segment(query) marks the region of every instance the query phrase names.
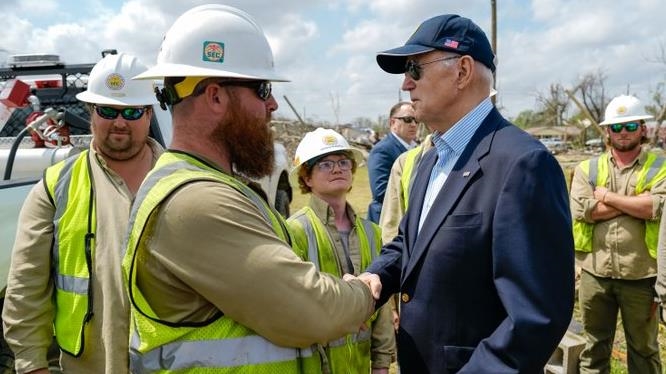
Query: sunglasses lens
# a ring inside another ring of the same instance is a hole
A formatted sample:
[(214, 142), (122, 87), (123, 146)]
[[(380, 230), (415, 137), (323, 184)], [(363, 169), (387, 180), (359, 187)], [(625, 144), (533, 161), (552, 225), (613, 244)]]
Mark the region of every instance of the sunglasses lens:
[(632, 132), (636, 131), (638, 129), (639, 125), (637, 122), (633, 122), (631, 123), (626, 123), (624, 126), (627, 131)]
[(260, 83), (257, 89), (257, 93), (260, 99), (264, 101), (268, 100), (272, 92), (272, 86), (270, 82), (266, 81)]
[(99, 116), (105, 119), (111, 120), (116, 119), (120, 111), (116, 109), (111, 107), (101, 106), (95, 106), (96, 111)]
[(144, 112), (145, 112), (145, 108), (139, 108), (132, 107), (128, 108), (124, 108), (121, 113), (122, 117), (126, 120), (130, 121), (137, 120), (142, 117)]
[(406, 71), (409, 76), (414, 80), (419, 80), (420, 78), (420, 68), (416, 62), (412, 61), (408, 61), (406, 65)]

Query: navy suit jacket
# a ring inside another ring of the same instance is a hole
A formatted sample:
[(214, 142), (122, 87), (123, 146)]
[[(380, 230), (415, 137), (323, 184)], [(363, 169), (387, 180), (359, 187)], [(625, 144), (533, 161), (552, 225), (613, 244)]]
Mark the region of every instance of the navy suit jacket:
[(392, 132), (390, 132), (372, 148), (369, 154), (367, 163), (370, 186), (372, 194), (372, 200), (368, 208), (368, 219), (376, 223), (378, 223), (390, 173), (393, 164), (400, 155), (408, 149), (400, 142)]
[(425, 154), (419, 167), (410, 197), (408, 210), (400, 225), (398, 236), (384, 247), (381, 254), (367, 270), (380, 276), (383, 287), (379, 304), (384, 303), (391, 294), (401, 292), (401, 320), (397, 338), (399, 363), (403, 373), (542, 373), (545, 364), (559, 342), (571, 320), (574, 300), (574, 249), (567, 189), (561, 167), (548, 150), (536, 140), (504, 119), (494, 108), (467, 145), (437, 196), (420, 231), (418, 225), (427, 184), (437, 156), (434, 149)]

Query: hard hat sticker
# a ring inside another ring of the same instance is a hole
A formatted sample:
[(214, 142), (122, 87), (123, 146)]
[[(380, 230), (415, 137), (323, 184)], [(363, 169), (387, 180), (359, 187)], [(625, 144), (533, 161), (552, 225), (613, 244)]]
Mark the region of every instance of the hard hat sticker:
[(124, 87), (125, 81), (125, 80), (122, 75), (115, 73), (113, 73), (108, 75), (105, 82), (107, 87), (112, 90), (120, 90)]
[(627, 110), (626, 106), (622, 105), (620, 105), (617, 109), (617, 114), (621, 115), (626, 113), (627, 111)]
[(203, 45), (203, 61), (211, 62), (224, 63), (224, 43), (220, 42), (209, 41), (205, 41)]
[(335, 145), (337, 144), (337, 140), (335, 136), (329, 135), (324, 135), (322, 138), (322, 143), (329, 146)]

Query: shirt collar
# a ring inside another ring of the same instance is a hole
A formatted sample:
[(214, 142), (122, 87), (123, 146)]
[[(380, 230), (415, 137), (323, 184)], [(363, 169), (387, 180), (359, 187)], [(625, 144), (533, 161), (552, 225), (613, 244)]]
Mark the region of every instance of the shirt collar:
[(490, 98), (486, 98), (457, 122), (448, 130), (444, 133), (437, 131), (433, 132), (432, 138), (438, 154), (442, 157), (447, 148), (452, 150), (455, 156), (459, 156), (462, 152), (482, 123), (492, 109), (493, 105)]
[(416, 145), (416, 142), (412, 141), (411, 143), (408, 143), (394, 132), (392, 131), (391, 130), (391, 134), (408, 150), (412, 148)]
[[(317, 217), (327, 224), (330, 222), (334, 222), (335, 215), (331, 207), (323, 200), (314, 194), (310, 192), (310, 197), (309, 206), (313, 211)], [(356, 218), (356, 214), (351, 206), (347, 201), (346, 206), (346, 212), (353, 224)]]

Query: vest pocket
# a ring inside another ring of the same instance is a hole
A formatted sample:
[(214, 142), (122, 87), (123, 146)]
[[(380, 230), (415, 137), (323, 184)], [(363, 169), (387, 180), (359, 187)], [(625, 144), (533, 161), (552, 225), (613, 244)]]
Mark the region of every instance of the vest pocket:
[(474, 348), (470, 347), (450, 346), (443, 346), (444, 367), (447, 369), (459, 369), (463, 367), (469, 360), (474, 352)]

